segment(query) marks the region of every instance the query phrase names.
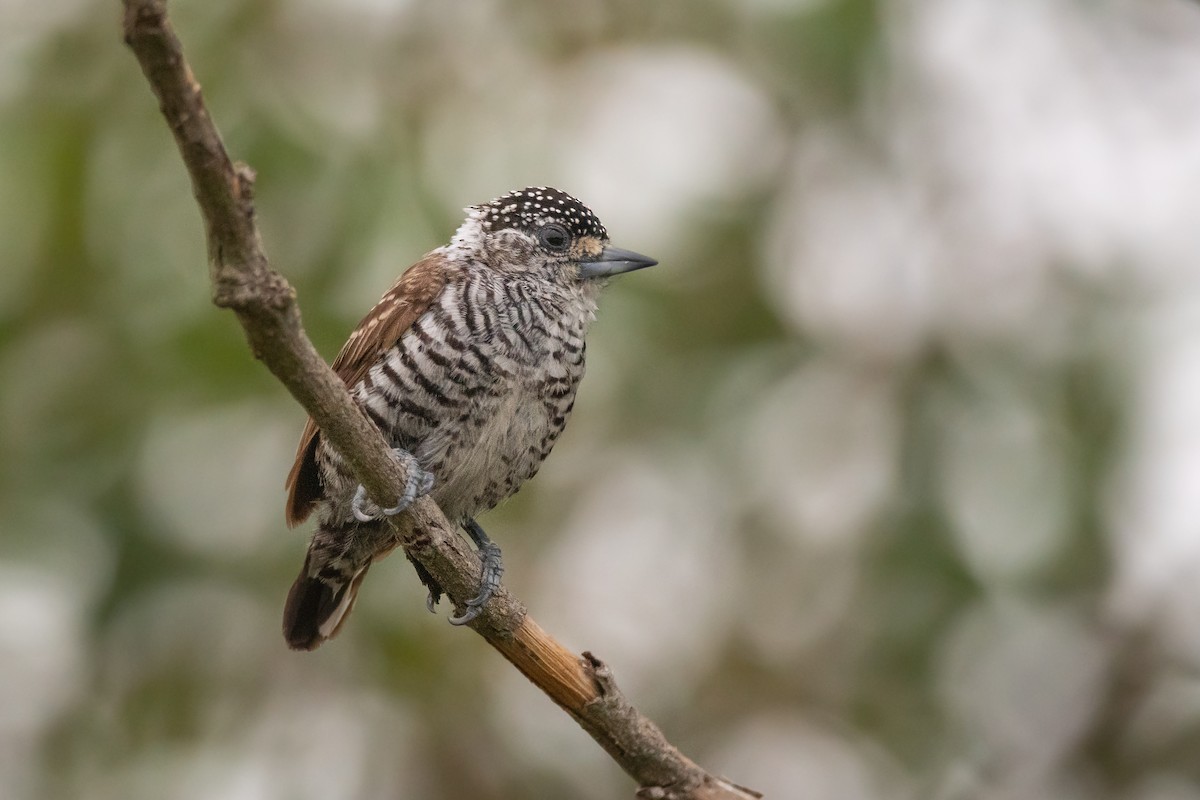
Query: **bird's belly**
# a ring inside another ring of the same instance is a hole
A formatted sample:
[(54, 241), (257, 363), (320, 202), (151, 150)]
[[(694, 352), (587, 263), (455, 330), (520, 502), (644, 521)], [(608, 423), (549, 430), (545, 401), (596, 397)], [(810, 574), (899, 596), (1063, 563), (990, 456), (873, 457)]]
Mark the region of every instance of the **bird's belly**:
[(450, 519), (461, 519), (490, 509), (516, 492), (522, 484), (536, 473), (561, 432), (574, 395), (574, 384), (560, 397), (546, 397), (544, 385), (524, 384), (500, 396), (487, 397), (475, 403), (453, 435), (431, 436), (418, 450), (418, 458), (434, 472), (435, 480), (432, 496)]

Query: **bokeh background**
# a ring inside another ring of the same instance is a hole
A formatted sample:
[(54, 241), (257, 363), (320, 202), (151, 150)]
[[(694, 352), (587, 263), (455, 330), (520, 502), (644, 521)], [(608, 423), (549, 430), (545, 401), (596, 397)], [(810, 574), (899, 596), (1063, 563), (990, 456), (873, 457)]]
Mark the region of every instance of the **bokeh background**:
[[(482, 522), (505, 550), (508, 584), (565, 644), (606, 658), (630, 697), (706, 767), (781, 799), (1197, 800), (1200, 781), (1200, 4), (1183, 0), (566, 0), (555, 2), (396, 0), (176, 0), (174, 19), (232, 152), (259, 170), (259, 215), (272, 261), (297, 287), (309, 332), (327, 357), (402, 268), (449, 237), (467, 206), (524, 185), (560, 185), (593, 207), (619, 243), (662, 261), (611, 286), (590, 340), (590, 368), (571, 425), (536, 481)], [(247, 352), (234, 318), (210, 306), (201, 228), (181, 163), (135, 61), (120, 43), (117, 2), (4, 0), (0, 23), (0, 797), (125, 799), (628, 798), (635, 787), (582, 732), (478, 639), (423, 611), (421, 586), (399, 556), (375, 568), (343, 636), (313, 655), (287, 652), (278, 629), (282, 602), (307, 538), (283, 528), (283, 483), (304, 414)]]

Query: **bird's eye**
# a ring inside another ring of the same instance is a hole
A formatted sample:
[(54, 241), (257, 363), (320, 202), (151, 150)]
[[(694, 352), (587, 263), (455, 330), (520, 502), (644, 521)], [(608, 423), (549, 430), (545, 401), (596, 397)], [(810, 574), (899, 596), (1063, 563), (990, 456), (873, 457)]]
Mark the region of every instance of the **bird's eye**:
[(560, 225), (552, 223), (544, 226), (538, 232), (539, 240), (544, 247), (552, 251), (563, 251), (570, 245), (570, 237), (566, 229)]

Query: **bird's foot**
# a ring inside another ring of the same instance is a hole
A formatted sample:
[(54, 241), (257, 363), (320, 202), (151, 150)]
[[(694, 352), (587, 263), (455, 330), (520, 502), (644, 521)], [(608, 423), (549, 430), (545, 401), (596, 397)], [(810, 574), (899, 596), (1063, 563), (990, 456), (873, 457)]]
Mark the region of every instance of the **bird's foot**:
[(473, 519), (467, 519), (462, 525), (478, 549), (482, 562), (479, 593), (466, 603), (463, 612), (450, 617), (449, 622), (454, 625), (464, 625), (477, 617), (484, 606), (500, 585), (503, 569), (500, 549)]
[(397, 515), (406, 508), (418, 497), (428, 493), (434, 484), (434, 474), (421, 468), (415, 456), (401, 448), (393, 448), (393, 455), (406, 471), (407, 478), (405, 487), (396, 505), (391, 508), (381, 508), (370, 499), (364, 486), (360, 484), (357, 488), (352, 501), (351, 510), (355, 518), (362, 522), (371, 522), (383, 517)]

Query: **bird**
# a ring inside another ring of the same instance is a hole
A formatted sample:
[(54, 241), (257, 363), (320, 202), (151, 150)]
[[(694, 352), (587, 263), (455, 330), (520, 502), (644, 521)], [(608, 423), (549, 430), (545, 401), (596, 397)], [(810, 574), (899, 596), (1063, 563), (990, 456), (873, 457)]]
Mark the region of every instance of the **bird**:
[[(310, 417), (307, 421), (287, 480), (286, 523), (293, 528), (316, 512), (318, 524), (310, 540), (303, 565), (287, 596), (283, 621), (284, 639), (293, 650), (313, 650), (342, 630), (370, 565), (396, 546), (386, 517), (400, 513), (419, 496), (431, 496), (450, 521), (463, 529), (479, 551), (483, 563), (478, 593), (449, 621), (459, 626), (475, 618), (500, 584), (503, 568), (500, 550), (474, 519), (511, 496), (537, 472), (566, 425), (585, 366), (586, 335), (596, 315), (598, 296), (611, 277), (658, 264), (655, 259), (611, 245), (606, 228), (589, 208), (568, 193), (549, 187), (527, 187), (470, 208), (448, 244), (431, 251), (404, 272), (352, 332), (331, 366), (363, 412), (381, 430), (408, 477), (397, 506), (379, 509)], [(432, 577), (414, 560), (418, 575), (429, 590), (430, 611), (443, 593)]]

